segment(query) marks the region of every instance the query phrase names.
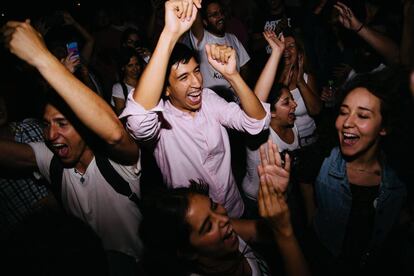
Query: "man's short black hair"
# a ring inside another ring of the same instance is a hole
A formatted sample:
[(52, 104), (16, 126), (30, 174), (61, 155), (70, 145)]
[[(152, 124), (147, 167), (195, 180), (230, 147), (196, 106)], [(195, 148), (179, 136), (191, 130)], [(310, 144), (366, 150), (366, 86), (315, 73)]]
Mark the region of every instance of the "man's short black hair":
[(171, 71), (172, 66), (176, 65), (181, 63), (186, 64), (193, 58), (195, 59), (198, 64), (199, 62), (198, 57), (196, 53), (191, 49), (189, 47), (182, 43), (177, 43), (174, 48), (171, 54), (167, 67), (165, 83), (165, 87), (169, 85), (169, 81), (168, 81)]
[(66, 102), (50, 87), (44, 95), (42, 103), (42, 113), (43, 115), (47, 105), (50, 105), (54, 107), (66, 118), (79, 134), (89, 147), (93, 150), (103, 150), (103, 144), (101, 139), (82, 123)]

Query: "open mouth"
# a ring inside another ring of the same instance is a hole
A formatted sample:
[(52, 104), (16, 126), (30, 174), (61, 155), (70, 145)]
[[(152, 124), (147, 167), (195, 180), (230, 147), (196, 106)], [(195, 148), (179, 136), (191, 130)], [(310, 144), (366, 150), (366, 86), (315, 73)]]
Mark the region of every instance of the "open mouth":
[(343, 144), (349, 146), (355, 145), (354, 144), (358, 141), (360, 137), (358, 135), (349, 133), (342, 133), (343, 137)]
[(296, 118), (296, 116), (294, 112), (292, 112), (288, 114), (288, 117), (289, 119), (294, 121)]
[(192, 105), (196, 105), (200, 103), (201, 101), (201, 93), (202, 95), (201, 89), (200, 91), (194, 92), (189, 93), (187, 96), (187, 97), (191, 103)]
[(229, 227), (227, 233), (224, 235), (223, 240), (226, 243), (231, 245), (236, 241), (236, 237), (237, 237), (235, 232), (234, 231), (232, 227)]
[(67, 156), (69, 151), (68, 146), (66, 144), (60, 143), (52, 143), (51, 146), (52, 150), (60, 157), (63, 158)]

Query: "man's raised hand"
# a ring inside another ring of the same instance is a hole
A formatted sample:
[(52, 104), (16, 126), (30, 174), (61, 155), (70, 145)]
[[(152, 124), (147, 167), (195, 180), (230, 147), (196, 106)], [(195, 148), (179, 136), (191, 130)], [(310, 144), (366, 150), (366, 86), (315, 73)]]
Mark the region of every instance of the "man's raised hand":
[(231, 46), (215, 44), (206, 44), (206, 51), (209, 63), (220, 73), (227, 79), (233, 75), (238, 73), (236, 63), (236, 52)]
[(40, 33), (34, 28), (30, 25), (30, 20), (27, 20), (23, 22), (14, 21), (10, 21), (5, 24), (2, 29), (2, 33), (4, 37), (4, 41), (5, 45), (10, 51), (12, 53), (19, 57), (19, 58), (36, 67), (38, 62), (41, 61), (41, 57), (46, 54), (50, 54)]
[(178, 37), (188, 30), (189, 30), (196, 18), (198, 8), (201, 8), (201, 0), (170, 0), (165, 2), (165, 29), (171, 33), (177, 35)]

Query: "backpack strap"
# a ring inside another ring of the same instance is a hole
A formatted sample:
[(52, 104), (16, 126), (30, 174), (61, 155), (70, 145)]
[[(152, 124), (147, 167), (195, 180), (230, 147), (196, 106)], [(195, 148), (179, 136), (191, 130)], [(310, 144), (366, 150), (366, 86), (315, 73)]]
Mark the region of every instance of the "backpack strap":
[(128, 90), (126, 84), (122, 81), (120, 81), (121, 86), (123, 91), (124, 99), (125, 97), (125, 102), (127, 101), (128, 95)]
[[(107, 158), (100, 155), (95, 155), (95, 160), (98, 168), (100, 172), (104, 178), (111, 186), (116, 192), (123, 195), (127, 197), (132, 201), (140, 208), (140, 200), (138, 197), (131, 189), (128, 182), (123, 179), (113, 167)], [(61, 196), (62, 182), (63, 172), (64, 168), (60, 160), (57, 155), (54, 155), (51, 161), (49, 169), (51, 182), (50, 188), (54, 194), (58, 202), (62, 202)]]
[(123, 179), (113, 167), (110, 162), (108, 158), (95, 154), (95, 160), (99, 170), (105, 179), (117, 193), (121, 194), (127, 197), (132, 201), (140, 208), (140, 201), (138, 197), (131, 189), (128, 182)]
[(57, 155), (53, 155), (53, 157), (50, 164), (49, 169), (51, 183), (50, 188), (52, 191), (57, 201), (61, 203), (61, 197), (62, 179), (64, 167), (63, 166)]

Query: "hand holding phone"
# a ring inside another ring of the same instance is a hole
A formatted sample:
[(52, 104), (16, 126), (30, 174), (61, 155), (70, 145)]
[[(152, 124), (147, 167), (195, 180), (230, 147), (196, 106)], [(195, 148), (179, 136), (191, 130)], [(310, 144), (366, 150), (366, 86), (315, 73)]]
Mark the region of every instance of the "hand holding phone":
[(80, 58), (78, 46), (77, 42), (71, 42), (66, 45), (67, 49), (68, 55), (72, 54), (72, 59), (78, 59)]

